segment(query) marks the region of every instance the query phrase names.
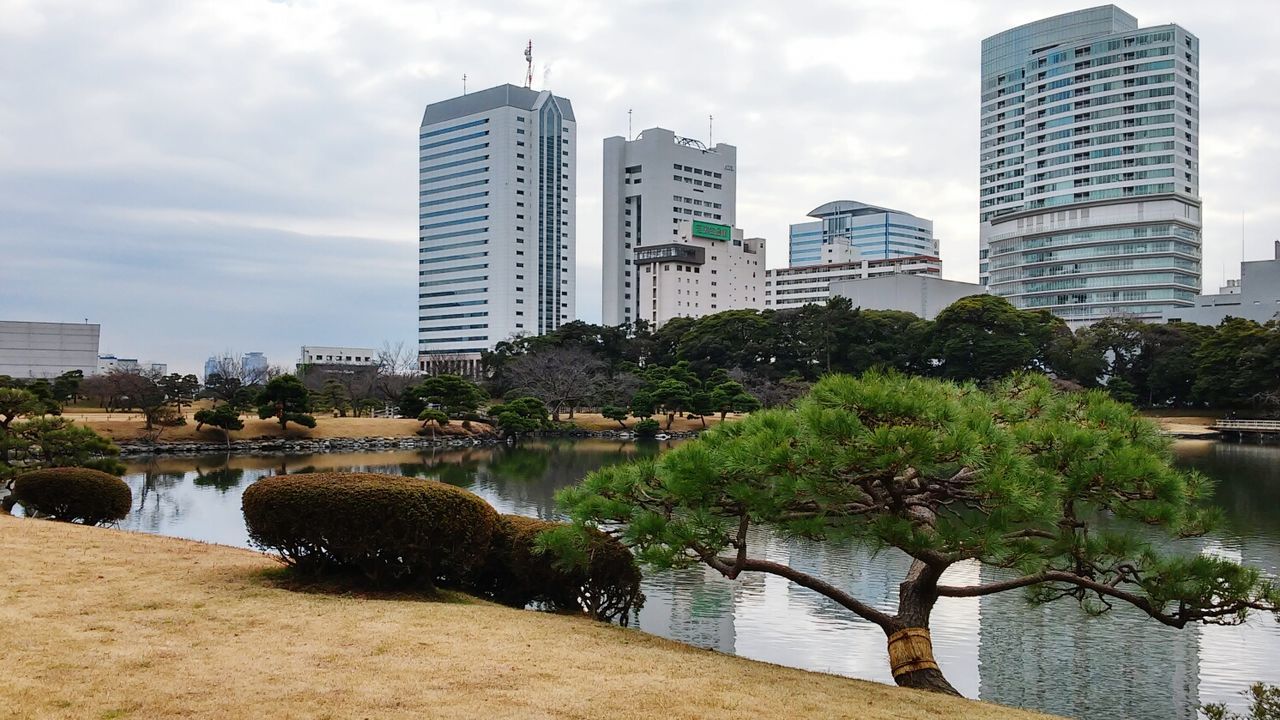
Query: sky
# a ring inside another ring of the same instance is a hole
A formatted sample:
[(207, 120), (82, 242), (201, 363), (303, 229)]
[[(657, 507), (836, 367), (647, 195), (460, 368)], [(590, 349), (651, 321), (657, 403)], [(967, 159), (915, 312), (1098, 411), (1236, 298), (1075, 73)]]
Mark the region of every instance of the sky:
[[(768, 266), (785, 266), (787, 227), (824, 202), (843, 198), (897, 208), (934, 220), (947, 278), (977, 281), (979, 49), (982, 38), (1025, 22), (1088, 6), (1084, 3), (873, 0), (810, 1), (600, 0), (285, 2), (230, 0), (191, 2), (0, 0), (0, 319), (102, 323), (101, 352), (169, 363), (171, 370), (194, 372), (211, 353), (264, 351), (274, 364), (292, 366), (302, 344), (379, 347), (385, 341), (416, 345), (417, 131), (424, 105), (471, 90), (524, 81), (524, 43), (534, 41), (534, 86), (572, 99), (578, 122), (577, 307), (581, 320), (600, 321), (602, 138), (634, 132), (653, 126), (738, 147), (738, 224), (748, 235), (768, 238)], [(1280, 63), (1280, 13), (1273, 1), (1136, 0), (1120, 4), (1145, 26), (1176, 22), (1201, 38), (1201, 190), (1204, 203), (1204, 288), (1211, 293), (1247, 259), (1267, 259), (1280, 229)]]

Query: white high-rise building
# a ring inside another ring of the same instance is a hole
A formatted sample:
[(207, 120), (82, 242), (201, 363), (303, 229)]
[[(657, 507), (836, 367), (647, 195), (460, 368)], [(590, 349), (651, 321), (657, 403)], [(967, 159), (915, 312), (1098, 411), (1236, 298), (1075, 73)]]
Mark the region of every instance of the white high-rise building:
[(575, 317), (576, 122), (570, 101), (546, 91), (504, 85), (427, 105), (419, 133), (419, 365), (424, 371), (441, 365), (455, 371), (476, 372), (480, 352), (514, 336), (547, 334)]
[(736, 221), (736, 147), (721, 142), (709, 148), (699, 141), (678, 136), (664, 128), (650, 128), (631, 141), (619, 136), (604, 139), (603, 180), (603, 238), (602, 319), (605, 325), (629, 324), (652, 313), (641, 311), (635, 252), (638, 247), (670, 243), (679, 233), (678, 224), (682, 221), (703, 221), (732, 227)]
[(980, 281), (1021, 309), (1047, 309), (1076, 326), (1116, 315), (1156, 320), (1163, 312), (1192, 305), (1201, 285), (1201, 205), (1198, 182), (1199, 84), (1199, 39), (1175, 24), (1140, 28), (1136, 19), (1111, 4), (1052, 17), (1005, 31), (982, 41), (980, 138)]
[(664, 243), (647, 243), (636, 251), (637, 287), (642, 299), (638, 316), (656, 328), (677, 317), (695, 318), (730, 310), (763, 308), (765, 275), (765, 240), (761, 238), (744, 238), (741, 229), (700, 220), (685, 220), (676, 224), (676, 233)]

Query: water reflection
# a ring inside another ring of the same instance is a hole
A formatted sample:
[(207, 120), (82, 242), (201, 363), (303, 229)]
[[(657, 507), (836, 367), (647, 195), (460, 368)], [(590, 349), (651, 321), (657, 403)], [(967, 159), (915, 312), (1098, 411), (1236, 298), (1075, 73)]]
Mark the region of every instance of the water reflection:
[[(1192, 719), (1197, 703), (1225, 701), (1239, 706), (1239, 692), (1255, 680), (1280, 683), (1280, 632), (1271, 617), (1258, 617), (1247, 627), (1170, 629), (1126, 607), (1101, 618), (1089, 618), (1068, 602), (1030, 609), (1017, 592), (976, 599), (943, 599), (934, 610), (935, 653), (952, 684), (968, 696), (1083, 718)], [(350, 469), (436, 479), (475, 491), (503, 512), (546, 518), (557, 517), (553, 494), (596, 468), (641, 455), (654, 455), (669, 445), (584, 441), (531, 444), (518, 448), (476, 448), (438, 452), (400, 451), (300, 456), (170, 458), (132, 465), (126, 479), (134, 491), (134, 510), (124, 524), (126, 528), (234, 545), (248, 544), (239, 505), (242, 490), (263, 475)], [(731, 583), (707, 568), (647, 574), (644, 589), (649, 599), (639, 618), (640, 629), (705, 647), (787, 665), (889, 682), (883, 632), (830, 601), (774, 576), (749, 575)], [(1280, 448), (1191, 442), (1178, 445), (1180, 461), (1218, 480), (1217, 499), (1228, 515), (1225, 529), (1188, 545), (1255, 564), (1274, 574), (1280, 566)], [(810, 570), (882, 609), (892, 609), (908, 560), (902, 553), (779, 538), (759, 531), (753, 541), (768, 558)], [(967, 585), (992, 579), (988, 569), (972, 564), (951, 568), (945, 582)]]

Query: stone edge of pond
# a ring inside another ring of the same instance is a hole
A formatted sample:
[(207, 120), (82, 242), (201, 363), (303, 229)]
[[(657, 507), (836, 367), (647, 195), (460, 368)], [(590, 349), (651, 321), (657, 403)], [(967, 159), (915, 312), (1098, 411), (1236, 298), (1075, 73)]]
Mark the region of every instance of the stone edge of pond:
[[(236, 454), (262, 454), (285, 453), (305, 454), (415, 449), (461, 449), (505, 444), (500, 436), (487, 435), (467, 438), (390, 437), (336, 438), (304, 438), (288, 439), (272, 438), (232, 441), (229, 452)], [(117, 442), (121, 457), (131, 457), (151, 455), (197, 455), (227, 453), (229, 447), (224, 443), (212, 442)], [(625, 431), (600, 431), (570, 430), (532, 433), (527, 438), (546, 439), (560, 438), (591, 439), (636, 440), (635, 434)], [(683, 439), (697, 436), (697, 431), (664, 433), (667, 439)]]

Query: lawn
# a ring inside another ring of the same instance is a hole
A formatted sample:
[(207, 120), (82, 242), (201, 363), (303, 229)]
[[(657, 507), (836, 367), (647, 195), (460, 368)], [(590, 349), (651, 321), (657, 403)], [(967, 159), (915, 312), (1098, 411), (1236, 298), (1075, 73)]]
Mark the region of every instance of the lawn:
[(460, 596), (434, 601), (309, 593), (286, 589), (278, 564), (261, 553), (135, 533), (0, 516), (0, 623), (0, 656), (5, 658), (5, 682), (0, 683), (0, 704), (12, 717), (35, 718), (611, 718), (863, 718), (867, 720), (1027, 720), (1045, 716), (835, 676), (790, 669), (697, 649), (631, 630), (575, 618), (507, 608)]

